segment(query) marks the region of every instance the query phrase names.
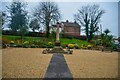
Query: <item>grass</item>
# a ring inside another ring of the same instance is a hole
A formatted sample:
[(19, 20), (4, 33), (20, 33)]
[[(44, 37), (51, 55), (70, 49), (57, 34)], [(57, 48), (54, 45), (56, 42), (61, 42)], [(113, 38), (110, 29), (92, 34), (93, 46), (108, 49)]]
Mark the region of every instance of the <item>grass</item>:
[(9, 40), (13, 41), (21, 39), (21, 37), (20, 36), (16, 36), (6, 35), (2, 35), (2, 38), (7, 38)]
[[(8, 38), (6, 39), (13, 41), (22, 39), (21, 38), (21, 36), (17, 36), (9, 35), (2, 35), (2, 38)], [(31, 41), (36, 40), (34, 41), (41, 40), (45, 40), (47, 38), (41, 37), (31, 37), (25, 36), (24, 39), (24, 41)], [(53, 41), (53, 39), (48, 39), (48, 41)]]
[[(87, 45), (90, 44), (86, 41), (81, 40), (77, 39), (72, 38), (74, 39), (62, 38), (60, 38), (61, 44), (61, 45), (65, 47), (65, 44), (78, 44), (79, 46), (79, 47), (83, 45), (83, 44)], [(55, 41), (55, 39), (53, 38), (37, 37), (31, 37), (25, 36), (24, 39), (24, 41), (30, 41), (28, 42), (38, 41), (42, 43), (46, 43), (50, 42), (54, 43)], [(14, 41), (17, 42), (17, 40), (21, 40), (21, 36), (5, 35), (2, 35), (2, 38), (5, 38), (10, 41)]]
[(89, 43), (86, 41), (81, 40), (77, 39), (71, 39), (63, 38), (59, 40), (62, 42), (60, 43), (65, 44), (79, 44), (77, 45), (82, 46), (84, 43), (84, 45), (88, 45)]

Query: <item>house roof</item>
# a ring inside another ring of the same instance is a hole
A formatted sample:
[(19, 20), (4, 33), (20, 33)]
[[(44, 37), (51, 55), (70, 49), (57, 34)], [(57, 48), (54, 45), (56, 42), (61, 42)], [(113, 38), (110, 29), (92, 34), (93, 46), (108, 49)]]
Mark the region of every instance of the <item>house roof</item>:
[(74, 22), (61, 22), (63, 23), (65, 27), (80, 27), (80, 25), (78, 23)]
[[(74, 22), (63, 22), (59, 23), (62, 24), (63, 23), (65, 27), (80, 27), (80, 25), (78, 23)], [(53, 25), (53, 27), (56, 27), (56, 25)], [(60, 26), (61, 28), (61, 25)]]

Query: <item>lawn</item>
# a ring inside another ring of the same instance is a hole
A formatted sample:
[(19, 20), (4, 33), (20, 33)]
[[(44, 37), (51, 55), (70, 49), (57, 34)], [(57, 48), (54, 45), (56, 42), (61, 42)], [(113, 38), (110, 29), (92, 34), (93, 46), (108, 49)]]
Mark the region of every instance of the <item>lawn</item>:
[[(2, 38), (6, 38), (11, 41), (20, 40), (21, 38), (21, 36), (17, 36), (9, 35), (2, 35)], [(40, 37), (31, 37), (25, 36), (24, 40), (27, 41), (38, 40), (42, 40), (44, 38)]]
[[(27, 41), (33, 44), (35, 44), (36, 45), (37, 44), (37, 45), (40, 45), (40, 44), (42, 45), (42, 44), (45, 44), (45, 45), (48, 44), (48, 42), (52, 42), (54, 44), (55, 41), (55, 38), (45, 38), (45, 37), (28, 37), (28, 36), (26, 36), (24, 37), (24, 42)], [(87, 42), (82, 40), (76, 39), (73, 38), (73, 39), (68, 39), (68, 38), (60, 38), (61, 43), (62, 47), (64, 47), (64, 49), (66, 44), (78, 44), (79, 47), (81, 47), (82, 45), (84, 45), (84, 44), (87, 45), (87, 44), (90, 44)], [(15, 43), (18, 43), (18, 40), (21, 41), (21, 36), (13, 36), (13, 35), (3, 35), (2, 38), (7, 40), (7, 43), (10, 43), (11, 41), (14, 41)], [(35, 43), (37, 43), (35, 44)], [(44, 47), (46, 47), (44, 46)], [(39, 44), (38, 44), (39, 43)], [(47, 45), (48, 46), (48, 45)]]
[(78, 44), (80, 46), (84, 45), (82, 44), (86, 45), (91, 44), (86, 41), (81, 40), (77, 39), (72, 38), (74, 39), (72, 39), (62, 38), (60, 40), (62, 44)]

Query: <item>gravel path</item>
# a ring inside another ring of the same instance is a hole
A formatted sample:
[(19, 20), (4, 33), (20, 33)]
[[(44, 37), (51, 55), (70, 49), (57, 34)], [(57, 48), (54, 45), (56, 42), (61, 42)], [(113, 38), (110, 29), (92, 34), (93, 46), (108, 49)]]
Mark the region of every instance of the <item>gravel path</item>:
[(3, 49), (3, 51), (2, 55), (3, 61), (2, 68), (3, 72), (2, 74), (3, 78), (43, 78), (49, 63), (52, 56), (52, 54), (42, 54), (42, 50), (44, 49), (37, 48), (39, 49), (31, 48), (11, 48), (9, 49)]
[[(52, 56), (52, 54), (42, 54), (42, 50), (44, 49), (36, 48), (10, 48), (6, 49), (3, 49), (2, 54), (2, 71), (3, 69), (2, 77), (5, 78), (43, 78), (45, 74), (50, 61)], [(108, 53), (110, 52), (105, 52), (89, 50), (74, 50), (72, 55), (65, 54), (64, 56), (68, 66), (72, 74), (73, 78), (116, 78), (118, 74), (118, 53), (116, 52)]]
[(117, 78), (118, 76), (118, 53), (116, 52), (111, 52), (113, 53), (107, 52), (96, 51), (90, 50), (74, 50), (73, 53), (73, 55), (64, 55), (65, 58), (69, 68), (74, 78)]
[(2, 77), (2, 50), (0, 48), (0, 80)]

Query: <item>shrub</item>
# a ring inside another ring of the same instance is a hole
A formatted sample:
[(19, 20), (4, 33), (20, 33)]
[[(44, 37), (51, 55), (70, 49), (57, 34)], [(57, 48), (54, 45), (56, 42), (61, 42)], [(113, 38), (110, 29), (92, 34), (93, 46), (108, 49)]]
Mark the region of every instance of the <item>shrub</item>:
[(53, 45), (53, 43), (52, 42), (48, 42), (48, 45)]
[(111, 46), (112, 50), (118, 51), (117, 50), (117, 45), (113, 44), (111, 44)]
[(87, 49), (87, 45), (86, 44), (82, 44), (81, 48), (83, 49)]
[(62, 43), (64, 44), (61, 44), (62, 48), (66, 48), (68, 45), (66, 43)]
[(14, 41), (10, 41), (10, 44), (14, 44)]
[(38, 46), (41, 48), (47, 48), (48, 45), (46, 43), (42, 43)]
[(19, 44), (21, 41), (20, 40), (16, 40), (17, 43)]
[(29, 45), (23, 45), (23, 48), (29, 48)]
[(110, 47), (111, 43), (112, 43), (113, 37), (114, 36), (110, 35), (101, 34), (101, 42), (102, 46), (106, 47)]
[(22, 47), (22, 44), (16, 44), (16, 47)]
[(9, 44), (9, 40), (8, 39), (3, 37), (2, 39), (2, 43), (7, 44)]
[(36, 45), (32, 44), (31, 47), (32, 48), (36, 48)]
[(47, 48), (53, 48), (55, 46), (53, 45), (48, 45)]
[(97, 46), (101, 45), (101, 39), (96, 39), (98, 40), (92, 40), (91, 43), (92, 44), (95, 46)]
[(48, 42), (47, 48), (53, 48), (54, 46), (55, 45), (51, 42)]
[(25, 48), (28, 48), (29, 46), (29, 41), (25, 41), (23, 44), (24, 49)]
[(40, 47), (43, 48), (47, 48), (47, 45), (44, 44)]
[(73, 49), (74, 48), (74, 44), (68, 44), (68, 48)]
[(6, 44), (9, 44), (9, 40), (6, 38), (2, 38), (2, 48), (6, 48), (8, 45)]
[(26, 41), (22, 44), (24, 45), (28, 45), (29, 43), (29, 41)]
[(40, 40), (32, 40), (30, 43), (32, 44), (39, 45), (42, 43)]
[(94, 46), (92, 45), (87, 45), (87, 48), (90, 49)]
[(74, 44), (75, 49), (79, 49), (79, 45), (78, 44)]

